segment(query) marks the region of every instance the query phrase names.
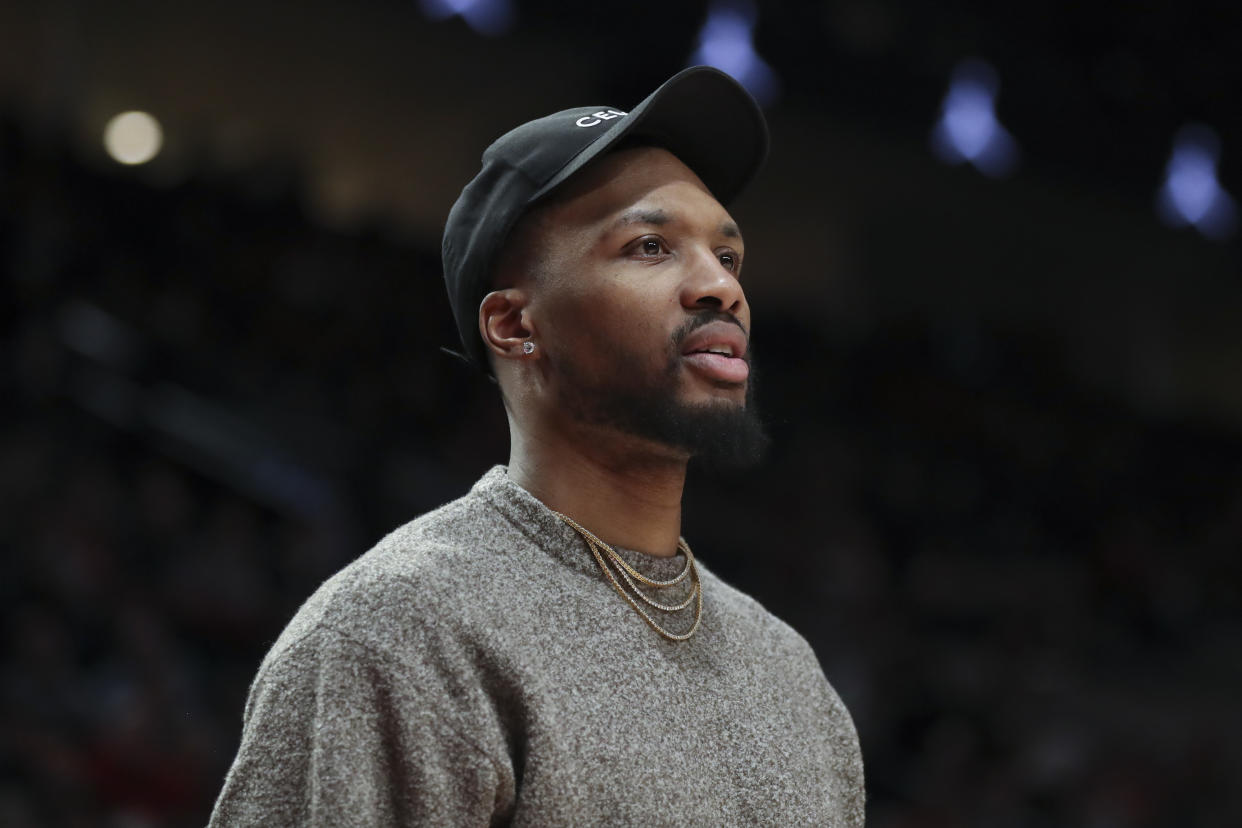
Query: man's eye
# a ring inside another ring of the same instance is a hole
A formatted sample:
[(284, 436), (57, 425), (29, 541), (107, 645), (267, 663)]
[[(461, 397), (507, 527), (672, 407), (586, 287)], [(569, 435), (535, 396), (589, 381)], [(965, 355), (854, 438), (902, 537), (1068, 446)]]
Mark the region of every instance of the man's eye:
[(736, 271), (738, 266), (738, 260), (735, 254), (728, 252), (719, 253), (719, 260), (724, 267), (731, 271)]
[(653, 256), (658, 255), (664, 250), (661, 244), (658, 240), (652, 239), (644, 239), (640, 245), (640, 249), (643, 254)]

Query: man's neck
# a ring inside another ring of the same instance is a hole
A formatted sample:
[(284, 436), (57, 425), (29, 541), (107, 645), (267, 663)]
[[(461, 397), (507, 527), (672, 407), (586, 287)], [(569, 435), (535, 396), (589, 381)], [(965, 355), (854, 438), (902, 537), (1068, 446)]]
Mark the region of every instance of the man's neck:
[(686, 471), (686, 459), (632, 445), (624, 445), (608, 440), (575, 439), (571, 434), (525, 435), (513, 430), (508, 477), (550, 508), (572, 518), (607, 543), (659, 556), (676, 554), (681, 522), (681, 503)]

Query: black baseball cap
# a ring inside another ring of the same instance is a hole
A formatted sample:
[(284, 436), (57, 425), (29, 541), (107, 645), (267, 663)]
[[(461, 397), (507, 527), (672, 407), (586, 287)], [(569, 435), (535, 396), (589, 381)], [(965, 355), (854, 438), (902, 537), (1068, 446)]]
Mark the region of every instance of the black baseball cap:
[(467, 184), (450, 211), (443, 236), (442, 251), (445, 284), (467, 359), (482, 369), (487, 367), (486, 351), (478, 329), (478, 310), (484, 296), (490, 291), (496, 257), (513, 226), (525, 212), (593, 160), (626, 139), (636, 138), (668, 150), (697, 174), (718, 201), (727, 205), (750, 182), (766, 157), (769, 140), (765, 119), (757, 103), (735, 79), (714, 68), (699, 66), (680, 71), (630, 111), (604, 106), (578, 106), (522, 124), (500, 137), (482, 153), (482, 170)]

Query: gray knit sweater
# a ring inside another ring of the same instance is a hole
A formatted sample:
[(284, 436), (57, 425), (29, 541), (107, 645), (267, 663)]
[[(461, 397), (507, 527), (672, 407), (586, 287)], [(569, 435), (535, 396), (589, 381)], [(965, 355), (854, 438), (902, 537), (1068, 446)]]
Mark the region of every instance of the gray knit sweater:
[[(610, 586), (581, 538), (496, 466), (463, 497), (399, 528), (327, 582), (301, 608), (263, 661), (246, 704), (241, 746), (214, 808), (211, 825), (782, 825), (853, 826), (863, 824), (863, 769), (854, 726), (807, 644), (796, 632), (698, 564), (704, 594), (701, 626), (688, 642), (660, 638)], [(667, 579), (679, 572), (685, 560), (626, 552), (627, 560), (650, 578)], [(689, 627), (693, 604), (666, 624), (678, 630)]]

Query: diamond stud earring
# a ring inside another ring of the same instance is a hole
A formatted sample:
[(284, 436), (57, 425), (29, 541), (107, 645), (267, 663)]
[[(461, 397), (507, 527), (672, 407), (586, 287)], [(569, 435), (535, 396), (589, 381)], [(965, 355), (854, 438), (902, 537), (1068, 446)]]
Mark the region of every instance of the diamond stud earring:
[(535, 350), (535, 345), (531, 340), (527, 340), (522, 343), (522, 352), (527, 355), (532, 354)]

